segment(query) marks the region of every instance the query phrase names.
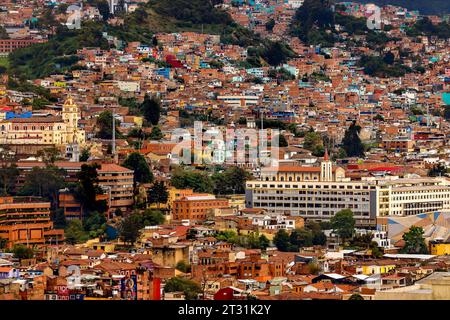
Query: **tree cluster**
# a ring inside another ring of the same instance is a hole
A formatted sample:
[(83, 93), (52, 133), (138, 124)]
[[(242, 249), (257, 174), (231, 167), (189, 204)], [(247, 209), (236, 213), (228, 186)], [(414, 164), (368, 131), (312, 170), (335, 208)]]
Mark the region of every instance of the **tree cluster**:
[(298, 252), (301, 248), (306, 247), (310, 247), (315, 245), (319, 245), (321, 246), (325, 245), (327, 240), (325, 235), (321, 229), (320, 225), (312, 223), (303, 228), (294, 230), (289, 233), (284, 229), (280, 229), (276, 234), (273, 241), (278, 250), (285, 252)]
[(216, 172), (211, 175), (205, 172), (199, 171), (192, 171), (184, 170), (180, 166), (173, 171), (171, 183), (174, 187), (181, 189), (192, 189), (196, 192), (222, 194), (222, 195), (231, 194), (241, 194), (245, 192), (245, 182), (251, 176), (248, 172), (241, 168), (237, 167), (231, 167), (222, 172)]
[(146, 226), (151, 226), (163, 224), (165, 220), (164, 214), (160, 211), (156, 210), (147, 209), (142, 212), (136, 211), (131, 214), (123, 219), (120, 223), (118, 228), (119, 232), (119, 236), (122, 241), (133, 244), (136, 242), (140, 235), (140, 231)]
[(216, 234), (216, 239), (220, 241), (225, 241), (232, 244), (242, 247), (250, 249), (258, 249), (265, 250), (270, 246), (270, 241), (265, 235), (261, 235), (257, 232), (253, 232), (246, 235), (237, 235), (234, 231), (222, 231)]

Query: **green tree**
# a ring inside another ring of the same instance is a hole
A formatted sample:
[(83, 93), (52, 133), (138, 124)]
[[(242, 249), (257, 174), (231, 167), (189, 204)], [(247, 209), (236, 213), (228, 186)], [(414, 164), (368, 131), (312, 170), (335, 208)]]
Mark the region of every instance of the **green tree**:
[(343, 143), (343, 147), (348, 157), (364, 157), (364, 146), (361, 141), (359, 134), (361, 130), (360, 126), (356, 124), (355, 120), (346, 131), (342, 143)]
[(308, 221), (306, 225), (305, 224), (305, 229), (311, 232), (312, 238), (312, 244), (315, 245), (321, 245), (321, 246), (325, 245), (327, 240), (326, 236), (323, 231), (322, 226), (320, 223), (313, 221)]
[(138, 116), (142, 115), (139, 108), (140, 108), (140, 102), (139, 104), (135, 97), (126, 98), (122, 97), (120, 97), (119, 96), (118, 101), (120, 105), (128, 108), (130, 116), (131, 115), (138, 115)]
[(164, 137), (163, 136), (161, 129), (160, 130), (159, 126), (154, 126), (152, 129), (151, 134), (150, 132), (149, 138), (152, 140), (160, 140)]
[[(105, 139), (109, 140), (112, 139), (113, 125), (113, 114), (110, 110), (106, 110), (101, 113), (100, 114), (97, 119), (97, 125), (99, 129), (97, 133), (97, 137), (101, 139)], [(122, 137), (122, 136), (119, 130), (120, 126), (120, 121), (116, 119), (115, 120), (115, 124), (116, 138), (118, 138)]]
[(292, 20), (291, 31), (294, 35), (299, 37), (304, 42), (308, 44), (320, 44), (324, 46), (330, 46), (334, 44), (334, 37), (332, 33), (326, 31), (332, 31), (335, 23), (334, 19), (335, 19), (332, 7), (333, 1), (329, 0), (305, 0), (300, 8), (296, 12)]
[(26, 175), (25, 183), (20, 191), (20, 195), (25, 196), (30, 196), (43, 197), (48, 199), (52, 203), (52, 207), (56, 207), (58, 199), (58, 191), (66, 185), (64, 180), (66, 173), (64, 170), (51, 165), (49, 165), (44, 168), (35, 167), (29, 172)]
[(313, 238), (312, 234), (309, 230), (303, 229), (296, 229), (291, 232), (290, 237), (290, 241), (291, 245), (297, 248), (308, 247), (313, 245)]
[(82, 162), (86, 162), (90, 157), (91, 156), (90, 154), (90, 150), (86, 148), (82, 150), (79, 160)]
[(11, 195), (14, 191), (16, 185), (17, 179), (19, 175), (19, 171), (16, 164), (12, 163), (13, 164), (9, 163), (2, 162), (0, 169), (0, 183), (2, 187), (1, 191), (1, 195), (5, 196), (7, 195)]
[(64, 229), (67, 225), (67, 221), (64, 213), (64, 209), (60, 208), (57, 208), (51, 212), (51, 219), (54, 223), (55, 230), (56, 229)]
[(161, 102), (156, 97), (146, 94), (140, 108), (142, 113), (143, 114), (145, 119), (153, 125), (158, 125), (160, 117), (161, 111)]
[(213, 182), (210, 176), (205, 173), (198, 171), (187, 171), (180, 167), (176, 167), (172, 174), (171, 183), (175, 188), (182, 189), (192, 189), (196, 192), (207, 193), (211, 193), (214, 187)]
[(131, 243), (133, 246), (135, 242), (136, 242), (140, 235), (140, 230), (142, 229), (142, 225), (141, 218), (138, 214), (131, 214), (120, 222), (118, 230), (119, 230), (119, 236), (121, 240), (127, 243)]
[(303, 147), (306, 149), (311, 151), (314, 156), (323, 156), (324, 152), (324, 149), (323, 140), (320, 134), (315, 132), (307, 132), (304, 138)]
[(424, 235), (424, 231), (422, 227), (411, 226), (408, 232), (405, 232), (402, 237), (405, 242), (404, 246), (401, 250), (402, 253), (413, 254), (428, 254), (428, 250), (423, 235)]
[(287, 252), (290, 251), (291, 247), (290, 239), (289, 235), (285, 229), (281, 229), (279, 230), (278, 230), (274, 237), (274, 239), (273, 241), (275, 245), (279, 251)]
[(279, 141), (278, 139), (279, 147), (288, 147), (289, 144), (288, 143), (285, 137), (283, 136), (285, 135), (279, 134), (278, 137)]
[(141, 227), (142, 228), (146, 227), (144, 226), (149, 226), (160, 225), (164, 223), (165, 222), (165, 218), (163, 214), (160, 210), (155, 210), (147, 209), (141, 214), (139, 214)]
[(191, 266), (184, 261), (182, 260), (178, 262), (175, 267), (176, 269), (184, 273), (189, 273), (191, 270)]
[(270, 245), (270, 240), (264, 235), (260, 235), (259, 240), (259, 248), (262, 250), (266, 250)]
[(96, 211), (93, 211), (88, 213), (86, 217), (83, 221), (83, 227), (86, 232), (88, 232), (90, 238), (94, 238), (101, 237), (105, 234), (106, 230), (106, 218), (104, 213), (100, 213)]
[(148, 199), (149, 203), (157, 203), (159, 208), (160, 203), (166, 203), (168, 199), (169, 194), (166, 185), (161, 181), (157, 182), (155, 182), (153, 186), (149, 189), (148, 195)]
[(199, 284), (191, 280), (179, 277), (173, 277), (166, 281), (164, 288), (164, 292), (177, 292), (181, 291), (185, 293), (186, 300), (194, 300), (198, 299), (198, 295), (202, 292), (202, 290)]
[(382, 257), (383, 256), (383, 252), (379, 247), (377, 243), (378, 242), (372, 241), (371, 242), (369, 246), (369, 250), (370, 248), (373, 257), (378, 259)]
[(7, 246), (8, 240), (5, 238), (0, 238), (0, 249), (5, 249)]
[(345, 149), (341, 148), (339, 148), (337, 153), (334, 157), (334, 158), (339, 159), (343, 159), (347, 157), (347, 153), (346, 153)]
[(287, 61), (288, 58), (294, 55), (291, 49), (285, 44), (279, 41), (267, 41), (265, 46), (259, 54), (269, 65), (273, 66), (277, 66)]
[(137, 152), (132, 152), (134, 153), (130, 153), (123, 164), (123, 166), (130, 169), (134, 171), (134, 183), (148, 183), (152, 182), (154, 178), (149, 166), (143, 155)]
[(349, 209), (345, 209), (336, 213), (336, 215), (330, 219), (332, 229), (344, 240), (351, 238), (353, 236), (355, 227), (355, 220), (353, 216), (353, 212)]
[(51, 102), (44, 98), (43, 98), (38, 97), (34, 98), (31, 104), (33, 110), (41, 110), (46, 108)]
[(83, 212), (86, 213), (93, 211), (105, 212), (106, 208), (106, 202), (103, 200), (97, 200), (97, 195), (103, 194), (103, 190), (99, 187), (98, 173), (97, 169), (100, 169), (100, 165), (97, 163), (92, 164), (83, 164), (80, 171), (77, 175), (79, 180), (74, 192), (77, 199), (81, 204)]
[(322, 246), (326, 245), (327, 239), (327, 238), (324, 232), (322, 231), (313, 231), (312, 234), (313, 238), (312, 239), (312, 244), (314, 245), (318, 245)]
[(433, 167), (429, 169), (427, 174), (428, 174), (429, 177), (438, 177), (445, 176), (447, 173), (447, 168), (444, 164), (441, 163), (433, 165)]
[(319, 274), (319, 273), (321, 269), (319, 265), (315, 263), (311, 262), (306, 266), (308, 266), (309, 274), (315, 275)]
[(104, 21), (106, 21), (109, 19), (110, 13), (110, 9), (107, 0), (97, 0), (96, 3), (97, 8), (99, 11)]
[(89, 238), (88, 234), (84, 230), (82, 222), (78, 219), (73, 219), (75, 220), (70, 220), (65, 230), (65, 242), (69, 244), (83, 243), (84, 242), (88, 240)]
[(238, 167), (233, 166), (227, 169), (222, 173), (217, 173), (213, 174), (212, 178), (212, 182), (214, 186), (214, 192), (217, 194), (241, 194), (245, 193), (245, 182), (249, 179), (250, 175), (245, 169)]
[(383, 60), (386, 64), (391, 65), (395, 62), (395, 57), (393, 53), (389, 52), (388, 52), (384, 55)]
[(444, 116), (445, 120), (449, 121), (450, 119), (450, 105), (446, 105), (444, 108)]
[(188, 240), (192, 240), (196, 238), (197, 236), (197, 230), (193, 228), (190, 228), (187, 233), (186, 239), (187, 238)]
[(378, 114), (372, 118), (376, 121), (379, 121), (384, 122), (384, 117), (380, 114)]
[(349, 299), (350, 300), (364, 300), (364, 299), (360, 294), (356, 293), (355, 293), (351, 295)]
[(273, 29), (275, 25), (275, 21), (273, 18), (271, 19), (270, 20), (266, 22), (265, 27), (267, 31), (272, 32)]
[(0, 39), (9, 39), (9, 36), (6, 30), (3, 26), (0, 26)]
[(26, 246), (21, 244), (14, 245), (12, 252), (14, 255), (14, 257), (20, 260), (25, 259), (29, 259), (33, 258), (34, 254), (33, 250), (30, 248)]
[(224, 230), (226, 231), (221, 231), (215, 235), (216, 239), (219, 241), (223, 241), (227, 242), (234, 243), (237, 237), (237, 235), (234, 231), (230, 230)]

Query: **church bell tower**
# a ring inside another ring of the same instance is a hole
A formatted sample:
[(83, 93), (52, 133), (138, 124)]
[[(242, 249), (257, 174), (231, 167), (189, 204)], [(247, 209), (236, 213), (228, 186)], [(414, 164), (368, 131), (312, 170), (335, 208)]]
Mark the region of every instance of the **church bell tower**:
[(326, 148), (323, 161), (321, 163), (321, 174), (320, 179), (321, 181), (330, 182), (333, 180), (332, 173), (332, 162), (329, 158), (328, 151)]

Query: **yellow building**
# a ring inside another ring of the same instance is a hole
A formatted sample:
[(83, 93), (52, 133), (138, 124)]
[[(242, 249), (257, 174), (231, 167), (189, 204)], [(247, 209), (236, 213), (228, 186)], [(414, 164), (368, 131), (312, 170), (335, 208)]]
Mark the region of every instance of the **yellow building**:
[(366, 275), (379, 274), (385, 274), (393, 270), (395, 270), (396, 266), (395, 264), (389, 264), (385, 265), (362, 265), (362, 274)]
[(173, 188), (173, 187), (168, 189), (168, 195), (167, 208), (170, 209), (171, 209), (174, 201), (181, 198), (186, 196), (193, 195), (194, 193), (193, 189), (181, 189)]
[(178, 262), (183, 261), (189, 264), (190, 248), (188, 245), (175, 244), (169, 245), (155, 245), (150, 248), (150, 251), (152, 256), (152, 260), (155, 264), (166, 266), (175, 267)]
[(450, 255), (450, 243), (447, 243), (430, 241), (429, 245), (430, 247), (430, 254), (433, 255)]
[(64, 104), (62, 109), (61, 116), (36, 117), (26, 118), (14, 118), (7, 120), (0, 121), (0, 144), (21, 145), (45, 145), (64, 146), (68, 144), (79, 144), (81, 145), (85, 143), (85, 131), (78, 129), (78, 121), (80, 117), (78, 108), (70, 96)]
[(98, 242), (96, 243), (92, 243), (91, 246), (92, 249), (102, 251), (106, 253), (112, 253), (116, 250), (115, 249), (116, 244), (108, 242)]

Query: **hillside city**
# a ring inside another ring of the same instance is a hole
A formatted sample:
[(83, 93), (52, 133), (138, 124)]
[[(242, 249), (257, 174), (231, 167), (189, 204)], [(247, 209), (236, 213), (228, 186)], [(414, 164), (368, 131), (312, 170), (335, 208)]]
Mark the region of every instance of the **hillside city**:
[(1, 0), (0, 5), (0, 300), (450, 300), (450, 11), (436, 5), (436, 15), (393, 5), (327, 0)]

